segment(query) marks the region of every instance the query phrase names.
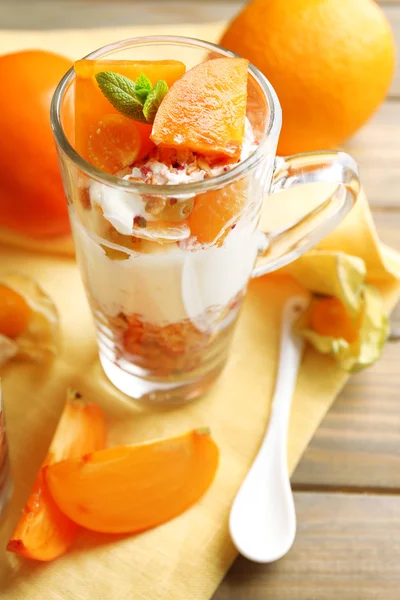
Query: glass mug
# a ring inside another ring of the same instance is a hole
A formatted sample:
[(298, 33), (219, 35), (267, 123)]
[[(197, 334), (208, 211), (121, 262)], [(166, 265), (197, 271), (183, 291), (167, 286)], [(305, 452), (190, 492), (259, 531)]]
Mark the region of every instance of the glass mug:
[[(314, 152), (276, 159), (276, 151), (282, 119), (278, 98), (270, 83), (253, 65), (249, 65), (247, 115), (259, 144), (254, 153), (227, 172), (198, 182), (179, 185), (151, 185), (106, 174), (84, 160), (73, 148), (73, 134), (67, 131), (66, 116), (73, 100), (75, 74), (72, 68), (62, 79), (52, 100), (51, 117), (69, 209), (78, 263), (96, 325), (100, 360), (106, 374), (113, 384), (132, 398), (175, 403), (195, 398), (207, 390), (221, 372), (226, 361), (233, 332), (249, 280), (274, 270), (290, 262), (317, 243), (339, 223), (356, 201), (359, 190), (358, 168), (351, 157), (341, 152)], [(90, 59), (183, 60), (188, 68), (209, 58), (236, 56), (231, 52), (207, 42), (177, 36), (152, 36), (121, 41), (97, 50), (86, 57)], [(301, 184), (320, 181), (338, 183), (336, 191), (318, 207), (285, 229), (263, 233), (257, 230), (263, 204), (277, 202), (275, 192)], [(191, 244), (186, 223), (193, 208), (194, 198), (197, 202), (237, 202), (243, 207), (240, 217), (228, 223), (214, 243), (204, 246)], [(162, 210), (160, 220), (151, 231), (147, 228), (123, 234), (110, 216), (104, 218), (105, 210), (116, 202), (134, 206), (137, 202), (150, 206), (161, 202)], [(165, 231), (162, 224), (164, 218), (170, 219), (169, 228)], [(96, 210), (96, 201), (104, 210)]]
[(2, 397), (1, 380), (0, 382), (0, 523), (11, 495), (12, 489), (12, 485), (8, 449), (5, 425), (5, 421), (4, 410), (2, 402)]

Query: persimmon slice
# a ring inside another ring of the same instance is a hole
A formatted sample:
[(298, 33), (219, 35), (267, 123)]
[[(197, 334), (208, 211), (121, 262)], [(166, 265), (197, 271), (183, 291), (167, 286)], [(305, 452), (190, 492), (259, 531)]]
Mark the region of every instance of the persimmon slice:
[[(90, 162), (96, 166), (103, 165), (102, 169), (110, 173), (116, 172), (119, 168), (112, 171), (115, 167), (115, 163), (111, 160), (106, 149), (107, 160), (100, 154), (91, 152), (93, 132), (98, 130), (98, 125), (105, 115), (115, 114), (121, 116), (101, 92), (94, 76), (103, 71), (115, 72), (125, 76), (135, 81), (141, 73), (145, 74), (154, 86), (157, 80), (164, 79), (170, 87), (180, 77), (184, 74), (186, 68), (184, 64), (178, 61), (169, 60), (161, 61), (140, 61), (78, 60), (74, 65), (76, 77), (75, 84), (75, 145), (77, 152)], [(135, 132), (129, 144), (129, 151), (125, 156), (126, 160), (130, 160), (130, 155), (136, 143), (136, 160), (146, 156), (154, 145), (150, 140), (151, 126), (144, 123), (137, 123), (126, 119), (125, 123), (127, 128), (126, 137), (130, 136), (130, 129), (127, 124), (131, 122), (135, 127)], [(129, 162), (122, 166), (128, 166)]]
[(45, 460), (40, 470), (19, 522), (14, 533), (7, 546), (7, 550), (14, 552), (24, 557), (44, 561), (52, 560), (65, 552), (75, 539), (79, 527), (60, 511), (49, 492), (44, 476), (45, 467), (55, 462), (69, 458), (81, 456), (89, 452), (105, 448), (106, 429), (103, 414), (100, 408), (94, 404), (85, 404), (79, 399), (79, 395), (70, 390), (65, 406)]
[(145, 60), (138, 61), (130, 60), (92, 60), (82, 59), (74, 62), (74, 69), (77, 77), (81, 79), (91, 79), (97, 74), (103, 71), (116, 72), (135, 81), (140, 73), (144, 73), (150, 80), (153, 86), (159, 79), (164, 79), (167, 83), (169, 87), (186, 72), (186, 68), (183, 62), (172, 60), (161, 60), (157, 61)]
[(106, 114), (98, 122), (92, 125), (89, 136), (88, 145), (88, 155), (91, 163), (100, 169), (109, 173), (115, 173), (127, 165), (134, 163), (138, 155), (141, 145), (141, 138), (135, 122), (121, 115), (115, 114)]
[(161, 103), (154, 121), (151, 138), (156, 144), (164, 147), (185, 148), (203, 155), (222, 156), (238, 161), (244, 135), (247, 98), (247, 76), (248, 61), (240, 58), (220, 58), (206, 61), (195, 66), (174, 83)]
[(217, 469), (219, 456), (218, 449), (207, 430), (193, 430), (177, 437), (140, 444), (117, 447), (89, 454), (79, 459), (70, 459), (48, 467), (45, 473), (46, 480), (57, 506), (73, 521), (91, 530), (110, 533), (131, 533), (154, 527), (180, 514), (198, 500), (206, 492), (213, 480)]
[(235, 226), (238, 219), (246, 206), (248, 199), (247, 193), (248, 183), (245, 178), (218, 190), (215, 190), (196, 196), (193, 209), (188, 219), (188, 224), (191, 236), (195, 237), (199, 243), (206, 244), (211, 244), (215, 242), (221, 246), (231, 228)]

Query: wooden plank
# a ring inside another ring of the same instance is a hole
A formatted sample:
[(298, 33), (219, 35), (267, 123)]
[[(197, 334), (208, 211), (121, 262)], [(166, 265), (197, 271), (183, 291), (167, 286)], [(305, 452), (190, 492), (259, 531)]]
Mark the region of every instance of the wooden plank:
[[(400, 492), (400, 373), (399, 365), (400, 343), (388, 343), (380, 360), (370, 368), (353, 376), (321, 424), (292, 477), (292, 484), (295, 489), (385, 489)], [(373, 215), (380, 236), (383, 241), (400, 250), (400, 209), (396, 211), (374, 211)], [(400, 327), (400, 305), (392, 319), (396, 327)]]
[(293, 547), (287, 556), (272, 565), (258, 565), (238, 558), (212, 600), (337, 600), (339, 594), (340, 600), (398, 600), (400, 585), (400, 502), (398, 497), (382, 496), (305, 493), (296, 493), (295, 498), (298, 521), (298, 533)]
[(380, 360), (367, 370), (353, 376), (322, 422), (292, 477), (293, 489), (352, 490), (375, 490), (382, 489), (400, 492), (400, 371), (399, 367), (400, 345), (392, 343), (387, 345)]
[(349, 140), (344, 145), (344, 149), (356, 159), (360, 167), (360, 173), (362, 182), (371, 206), (400, 206), (400, 101), (386, 101), (370, 121)]
[(93, 0), (72, 1), (68, 0), (40, 0), (33, 2), (29, 0), (3, 0), (0, 4), (0, 27), (6, 29), (34, 29), (83, 28), (106, 27), (122, 25), (161, 24), (190, 23), (201, 23), (231, 19), (238, 11), (243, 3), (241, 0), (202, 0), (197, 1), (167, 0), (163, 1), (157, 0), (119, 0), (112, 2)]
[[(397, 49), (400, 49), (400, 2), (397, 0), (393, 0), (393, 2), (386, 2), (381, 2), (382, 7), (391, 25)], [(389, 92), (389, 96), (393, 97), (400, 98), (400, 66), (399, 61), (397, 61), (394, 79)], [(373, 85), (373, 78), (371, 78), (371, 85)]]
[[(374, 209), (373, 214), (374, 220), (379, 234), (382, 240), (387, 244), (400, 251), (400, 197), (399, 202), (393, 209), (387, 210)], [(392, 329), (396, 329), (398, 335), (400, 332), (400, 301), (391, 316)], [(400, 358), (400, 341), (398, 347), (398, 355)]]

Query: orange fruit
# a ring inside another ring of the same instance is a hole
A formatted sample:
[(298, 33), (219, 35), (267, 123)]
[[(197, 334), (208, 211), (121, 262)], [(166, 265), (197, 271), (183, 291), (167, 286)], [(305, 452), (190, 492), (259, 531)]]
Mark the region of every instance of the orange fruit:
[[(0, 103), (0, 226), (34, 238), (42, 238), (67, 235), (70, 231), (67, 205), (63, 188), (56, 148), (50, 122), (50, 104), (57, 84), (72, 64), (69, 59), (53, 53), (37, 50), (26, 50), (0, 56), (0, 80), (4, 83)], [(68, 130), (72, 124), (72, 113), (67, 105), (64, 112), (64, 125)]]
[(105, 114), (92, 129), (88, 142), (88, 156), (91, 163), (98, 168), (109, 173), (116, 173), (124, 167), (134, 163), (139, 153), (139, 150), (142, 144), (140, 135), (136, 123), (120, 114)]
[(192, 236), (196, 237), (198, 242), (204, 244), (211, 244), (218, 238), (217, 244), (221, 246), (226, 236), (244, 208), (247, 201), (247, 180), (240, 180), (219, 190), (215, 190), (196, 196), (193, 209), (188, 219), (188, 223)]
[(247, 58), (264, 73), (275, 89), (281, 103), (283, 112), (283, 126), (278, 148), (279, 154), (287, 154), (337, 146), (356, 131), (374, 112), (384, 99), (393, 76), (395, 64), (395, 46), (390, 26), (382, 10), (371, 0), (252, 0), (229, 25), (219, 42), (224, 46)]
[(345, 339), (350, 344), (355, 342), (358, 336), (358, 330), (361, 320), (361, 313), (356, 323), (353, 323), (342, 302), (334, 297), (327, 297), (318, 301), (312, 306), (310, 314), (310, 324), (312, 329), (319, 335)]
[(28, 325), (31, 314), (31, 309), (24, 298), (14, 290), (5, 285), (0, 284), (0, 335), (4, 335), (10, 338), (15, 338), (24, 332)]
[[(99, 168), (109, 173), (114, 173), (146, 155), (154, 145), (150, 140), (151, 126), (125, 118), (114, 108), (101, 92), (94, 76), (103, 71), (109, 71), (118, 73), (135, 81), (140, 73), (144, 73), (154, 86), (157, 80), (163, 79), (170, 86), (183, 75), (186, 69), (185, 65), (181, 62), (172, 60), (158, 61), (140, 61), (78, 60), (74, 65), (76, 77), (75, 84), (75, 146), (77, 151), (87, 160)], [(119, 115), (116, 119), (113, 115)]]
[(91, 453), (81, 458), (67, 460), (48, 466), (45, 477), (52, 495), (62, 512), (75, 522), (88, 529), (108, 533), (131, 533), (145, 530), (160, 524), (180, 514), (199, 499), (207, 491), (213, 480), (218, 466), (219, 456), (218, 448), (206, 430), (193, 430), (176, 437), (133, 445), (116, 447)]
[(203, 62), (192, 68), (173, 85), (161, 103), (153, 124), (151, 138), (158, 146), (188, 149), (202, 155), (221, 156), (235, 160), (239, 159), (244, 132), (247, 98), (247, 60), (236, 58), (220, 58)]
[(48, 465), (67, 458), (78, 457), (89, 452), (102, 449), (105, 445), (106, 431), (104, 417), (100, 408), (94, 404), (85, 404), (79, 400), (80, 396), (75, 392), (69, 391), (66, 403), (47, 455), (36, 479), (32, 490), (12, 538), (8, 542), (7, 549), (27, 558), (45, 561), (49, 561), (63, 554), (73, 542), (78, 532), (78, 526), (61, 512), (50, 495), (44, 476), (44, 468)]

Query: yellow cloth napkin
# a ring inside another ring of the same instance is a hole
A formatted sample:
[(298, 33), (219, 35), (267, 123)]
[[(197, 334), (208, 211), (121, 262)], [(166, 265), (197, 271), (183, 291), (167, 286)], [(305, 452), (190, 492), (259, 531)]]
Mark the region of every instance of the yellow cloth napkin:
[[(0, 530), (0, 599), (17, 600), (208, 600), (217, 587), (236, 555), (228, 534), (228, 516), (231, 503), (256, 453), (268, 419), (277, 364), (280, 321), (283, 304), (292, 294), (307, 293), (287, 275), (279, 273), (252, 282), (237, 329), (229, 362), (219, 382), (205, 398), (176, 410), (151, 409), (131, 402), (108, 383), (99, 365), (93, 326), (77, 268), (73, 260), (4, 247), (0, 248), (1, 268), (28, 273), (37, 279), (54, 300), (60, 312), (64, 342), (60, 358), (47, 368), (27, 363), (10, 363), (2, 372), (15, 493), (5, 520)], [(68, 386), (72, 386), (102, 406), (107, 416), (110, 444), (129, 443), (172, 434), (194, 427), (209, 425), (221, 451), (221, 461), (215, 482), (202, 500), (180, 517), (153, 530), (138, 535), (118, 538), (83, 531), (72, 549), (64, 556), (50, 564), (35, 564), (5, 552), (4, 547), (15, 526), (55, 428)], [(331, 359), (308, 348), (302, 363), (293, 404), (289, 436), (289, 466), (292, 471), (318, 425), (348, 377)], [(367, 266), (368, 276), (381, 289), (388, 309), (392, 308), (399, 294), (400, 256), (378, 243), (364, 195), (343, 224), (322, 243), (323, 248), (343, 249), (363, 258)], [(105, 41), (135, 35), (137, 30), (131, 30), (61, 34), (27, 38), (26, 44), (44, 46), (46, 36), (59, 51), (60, 36), (67, 49), (79, 45), (79, 55)], [(281, 215), (284, 198), (292, 206), (306, 204), (314, 193), (304, 188), (297, 191), (283, 192), (275, 206)], [(219, 26), (185, 28), (189, 34), (215, 40)], [(268, 203), (267, 219), (273, 219), (272, 201)]]

